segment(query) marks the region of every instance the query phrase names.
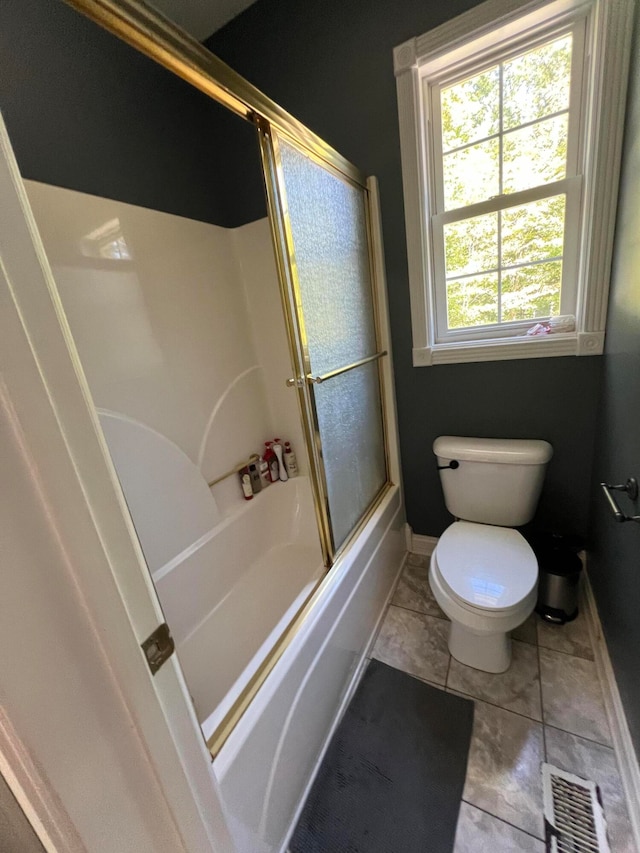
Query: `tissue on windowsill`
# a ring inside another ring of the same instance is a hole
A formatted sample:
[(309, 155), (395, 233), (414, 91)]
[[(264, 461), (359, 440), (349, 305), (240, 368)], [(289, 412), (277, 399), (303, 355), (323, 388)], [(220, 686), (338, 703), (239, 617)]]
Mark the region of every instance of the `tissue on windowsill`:
[(561, 315), (542, 321), (538, 322), (524, 333), (525, 336), (536, 336), (552, 334), (565, 333), (575, 331), (575, 317), (572, 315)]

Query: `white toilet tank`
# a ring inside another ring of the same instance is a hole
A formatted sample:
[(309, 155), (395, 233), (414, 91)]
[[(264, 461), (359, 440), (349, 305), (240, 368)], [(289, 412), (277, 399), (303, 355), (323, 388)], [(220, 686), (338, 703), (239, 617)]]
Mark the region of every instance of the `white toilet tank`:
[[(475, 522), (507, 527), (517, 527), (530, 521), (534, 515), (542, 487), (547, 465), (554, 451), (548, 442), (541, 440), (491, 439), (449, 436), (440, 436), (434, 441), (433, 451), (441, 468), (439, 472), (447, 508), (456, 518)], [(442, 468), (455, 461), (458, 467)]]

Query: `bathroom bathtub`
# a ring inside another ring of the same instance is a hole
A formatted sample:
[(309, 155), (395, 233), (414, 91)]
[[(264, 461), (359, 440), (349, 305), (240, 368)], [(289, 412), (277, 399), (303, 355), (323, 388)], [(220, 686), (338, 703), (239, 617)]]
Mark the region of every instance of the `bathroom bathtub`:
[(279, 636), (312, 591), (324, 570), (309, 479), (301, 476), (284, 483), (272, 484), (153, 575), (154, 581), (176, 644), (178, 655), (205, 738), (210, 737)]
[(287, 841), (330, 736), (366, 660), (366, 653), (405, 556), (404, 514), (398, 485), (390, 487), (361, 531), (337, 561), (314, 606), (212, 763), (212, 768), (224, 806), (237, 853), (285, 853)]

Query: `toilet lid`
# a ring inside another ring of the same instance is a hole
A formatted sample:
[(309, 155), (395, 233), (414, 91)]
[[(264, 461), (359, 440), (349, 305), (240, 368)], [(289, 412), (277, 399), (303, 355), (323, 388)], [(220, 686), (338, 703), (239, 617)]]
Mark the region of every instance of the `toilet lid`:
[(437, 545), (437, 565), (441, 576), (453, 593), (463, 601), (476, 607), (496, 611), (505, 610), (521, 602), (532, 590), (537, 582), (538, 572), (537, 560), (531, 548), (522, 535), (513, 529), (462, 521), (458, 521), (451, 525), (440, 538)]

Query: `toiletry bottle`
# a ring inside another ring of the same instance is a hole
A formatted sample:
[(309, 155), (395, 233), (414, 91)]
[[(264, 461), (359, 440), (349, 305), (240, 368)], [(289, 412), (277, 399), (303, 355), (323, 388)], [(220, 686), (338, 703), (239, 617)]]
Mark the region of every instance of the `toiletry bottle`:
[(284, 464), (283, 453), (283, 448), (279, 438), (275, 438), (273, 445), (273, 450), (277, 458), (279, 479), (283, 482), (288, 481), (288, 475)]
[(278, 461), (273, 449), (273, 441), (265, 442), (266, 450), (263, 458), (267, 461), (269, 468), (269, 477), (271, 482), (277, 482), (279, 475)]
[(263, 489), (267, 487), (271, 483), (269, 469), (269, 464), (267, 460), (264, 455), (260, 459), (258, 464), (259, 468), (261, 484)]
[(284, 459), (285, 467), (290, 478), (297, 477), (299, 472), (298, 469), (296, 456), (291, 446), (290, 442), (286, 441), (284, 447)]
[(251, 486), (251, 478), (246, 467), (239, 472), (240, 474), (241, 485), (243, 493), (245, 500), (250, 500), (253, 498), (253, 494)]
[(255, 461), (248, 466), (250, 478), (251, 486), (253, 494), (257, 494), (262, 490), (262, 486), (259, 469), (257, 461)]

